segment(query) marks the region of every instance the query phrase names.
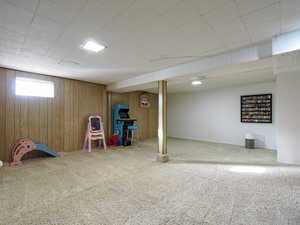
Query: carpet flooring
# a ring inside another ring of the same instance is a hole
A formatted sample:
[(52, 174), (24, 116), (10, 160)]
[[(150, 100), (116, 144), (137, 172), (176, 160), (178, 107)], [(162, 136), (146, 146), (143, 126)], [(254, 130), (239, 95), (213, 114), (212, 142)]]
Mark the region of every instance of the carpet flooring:
[(105, 152), (101, 150), (95, 150), (91, 153), (76, 152), (61, 158), (44, 158), (26, 161), (24, 165), (19, 167), (6, 167), (0, 168), (0, 225), (139, 225), (300, 225), (300, 167), (276, 163), (276, 151), (259, 149), (253, 150), (247, 150), (239, 146), (175, 139), (168, 139), (168, 148), (171, 161), (163, 164), (155, 161), (157, 148), (156, 140), (148, 140), (140, 142), (133, 146)]

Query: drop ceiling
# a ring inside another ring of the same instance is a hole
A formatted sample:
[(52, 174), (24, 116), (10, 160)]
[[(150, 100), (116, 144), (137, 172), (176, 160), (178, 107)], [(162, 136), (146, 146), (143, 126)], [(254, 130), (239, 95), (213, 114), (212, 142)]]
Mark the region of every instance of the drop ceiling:
[[(276, 79), (276, 75), (273, 71), (273, 58), (269, 58), (241, 64), (225, 66), (218, 68), (209, 70), (203, 73), (191, 74), (175, 77), (168, 80), (168, 93), (176, 93), (193, 92), (204, 91), (214, 89), (226, 88), (243, 85), (247, 85), (257, 83), (270, 82), (274, 82)], [(144, 84), (128, 87), (127, 89), (121, 90), (124, 92), (142, 90), (147, 92), (158, 93), (158, 82), (152, 82)], [(203, 85), (194, 86), (190, 83), (194, 80), (201, 80)]]
[[(195, 60), (201, 57), (239, 48), (270, 39), (274, 36), (300, 28), (300, 0), (160, 0), (25, 0), (0, 0), (0, 66), (22, 70), (106, 84), (130, 78), (138, 75)], [(89, 38), (108, 46), (103, 53), (96, 54), (83, 51), (79, 46)]]
[[(176, 93), (193, 92), (204, 91), (214, 89), (226, 88), (257, 83), (273, 82), (277, 79), (272, 70), (265, 69), (267, 70), (243, 72), (235, 74), (231, 74), (230, 76), (221, 76), (209, 77), (202, 80), (202, 85), (196, 86), (191, 85), (192, 76), (190, 79), (170, 81), (168, 87), (168, 93)], [(159, 93), (156, 87), (151, 89), (145, 89), (145, 91), (156, 93)]]

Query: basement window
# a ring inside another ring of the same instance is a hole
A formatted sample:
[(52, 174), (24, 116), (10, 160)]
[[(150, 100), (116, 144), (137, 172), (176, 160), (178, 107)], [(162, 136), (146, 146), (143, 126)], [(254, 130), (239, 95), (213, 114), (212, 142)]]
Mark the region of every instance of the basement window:
[(16, 80), (15, 90), (15, 94), (21, 96), (28, 96), (41, 97), (54, 98), (54, 83), (50, 81), (40, 80), (21, 77), (17, 77)]

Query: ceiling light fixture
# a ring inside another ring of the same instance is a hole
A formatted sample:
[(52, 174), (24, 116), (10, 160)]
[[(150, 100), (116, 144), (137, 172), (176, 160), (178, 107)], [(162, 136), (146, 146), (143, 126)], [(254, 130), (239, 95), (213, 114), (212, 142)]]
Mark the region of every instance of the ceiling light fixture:
[(197, 86), (202, 84), (202, 81), (200, 80), (194, 80), (194, 82), (193, 80), (191, 84), (194, 86)]
[(83, 46), (82, 44), (82, 48), (86, 50), (98, 53), (98, 52), (102, 51), (106, 48), (105, 46), (94, 41), (87, 41)]

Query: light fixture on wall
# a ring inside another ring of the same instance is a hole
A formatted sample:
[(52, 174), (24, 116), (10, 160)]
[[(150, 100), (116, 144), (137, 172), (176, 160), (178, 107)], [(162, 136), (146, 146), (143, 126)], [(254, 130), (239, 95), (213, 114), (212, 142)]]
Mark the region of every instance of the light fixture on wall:
[(99, 52), (104, 50), (107, 47), (103, 45), (96, 42), (92, 40), (89, 40), (85, 42), (86, 43), (81, 46), (84, 50), (91, 51), (96, 53), (100, 53)]

